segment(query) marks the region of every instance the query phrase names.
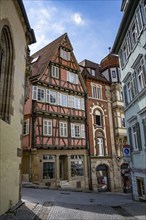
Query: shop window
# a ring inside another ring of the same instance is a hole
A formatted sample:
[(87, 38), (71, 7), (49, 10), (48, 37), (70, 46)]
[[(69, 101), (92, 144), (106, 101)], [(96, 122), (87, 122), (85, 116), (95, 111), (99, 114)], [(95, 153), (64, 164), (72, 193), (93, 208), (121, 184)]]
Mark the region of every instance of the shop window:
[(53, 155), (43, 155), (43, 179), (51, 179), (55, 178), (55, 156)]
[(84, 175), (83, 164), (83, 156), (81, 155), (71, 155), (71, 175), (72, 177), (79, 176), (83, 176)]

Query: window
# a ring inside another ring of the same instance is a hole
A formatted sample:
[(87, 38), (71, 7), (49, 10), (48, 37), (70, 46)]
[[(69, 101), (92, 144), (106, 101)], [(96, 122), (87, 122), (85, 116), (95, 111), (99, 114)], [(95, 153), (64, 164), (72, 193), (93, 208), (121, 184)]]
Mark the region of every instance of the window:
[(94, 76), (95, 76), (95, 69), (91, 69), (91, 75)]
[(139, 149), (138, 148), (138, 140), (136, 139), (138, 139), (137, 135), (136, 126), (133, 126), (133, 141), (135, 150)]
[(97, 99), (101, 99), (101, 87), (102, 86), (93, 84), (92, 87), (92, 97)]
[(83, 156), (81, 155), (71, 155), (71, 175), (72, 177), (77, 176), (83, 176), (84, 175), (83, 164)]
[(79, 109), (81, 109), (81, 99), (77, 97), (74, 97), (74, 108)]
[(45, 90), (40, 88), (38, 88), (38, 95), (37, 100), (43, 102), (45, 101)]
[(104, 156), (104, 145), (103, 138), (97, 138), (97, 142), (98, 152), (98, 156)]
[(51, 136), (52, 134), (52, 121), (47, 119), (44, 119), (43, 122), (43, 135), (47, 136)]
[(132, 49), (135, 45), (137, 40), (137, 30), (135, 22), (134, 22), (131, 29), (131, 35), (132, 45)]
[(128, 93), (128, 101), (131, 102), (132, 100), (132, 92), (131, 83), (130, 81), (127, 85)]
[(57, 78), (59, 78), (59, 68), (56, 66), (52, 66), (52, 77)]
[(60, 122), (60, 136), (63, 137), (67, 137), (68, 136), (67, 133), (67, 122)]
[(11, 35), (10, 31), (8, 26), (5, 25), (2, 29), (0, 39), (1, 39), (0, 58), (0, 119), (8, 123), (10, 123), (10, 116), (12, 112), (12, 105), (13, 89), (12, 85), (13, 79), (13, 47)]
[(29, 119), (28, 119), (24, 121), (23, 126), (23, 135), (25, 135), (29, 134)]
[(138, 10), (136, 14), (137, 30), (139, 36), (140, 32), (141, 33), (143, 26), (141, 12), (139, 7)]
[(59, 97), (59, 101), (60, 105), (67, 107), (68, 105), (68, 96), (65, 94), (61, 94), (60, 92)]
[(121, 118), (121, 123), (122, 127), (126, 128), (125, 127), (125, 118)]
[(53, 104), (57, 104), (57, 96), (56, 98), (57, 94), (55, 91), (50, 90), (49, 93), (49, 103)]
[(98, 126), (102, 126), (101, 112), (97, 110), (95, 112), (95, 124)]
[(145, 142), (145, 148), (146, 146), (146, 117), (142, 119), (143, 129), (143, 135)]
[(74, 73), (67, 71), (67, 81), (69, 81), (69, 82), (74, 84), (78, 84), (78, 75)]
[(116, 71), (114, 69), (112, 72), (112, 78), (116, 78)]
[(139, 92), (144, 88), (144, 84), (143, 73), (142, 66), (140, 65), (137, 70), (138, 74), (138, 88)]
[(51, 179), (55, 178), (55, 156), (53, 155), (43, 155), (43, 179)]
[(32, 89), (32, 98), (33, 100), (37, 100), (43, 102), (45, 101), (45, 89), (40, 88), (36, 86), (33, 86)]
[(70, 60), (70, 52), (66, 51), (61, 48), (60, 51), (60, 55), (63, 59), (68, 60)]
[(85, 128), (84, 124), (73, 124), (72, 122), (71, 127), (71, 137), (81, 138), (85, 138)]

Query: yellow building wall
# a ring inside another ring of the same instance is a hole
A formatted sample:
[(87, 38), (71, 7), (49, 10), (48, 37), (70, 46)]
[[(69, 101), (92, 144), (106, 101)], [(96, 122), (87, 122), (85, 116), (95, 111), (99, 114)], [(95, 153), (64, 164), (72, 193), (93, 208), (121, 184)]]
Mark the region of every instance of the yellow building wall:
[(11, 115), (11, 120), (10, 125), (0, 119), (0, 215), (7, 211), (10, 207), (18, 203), (19, 199), (20, 170), (21, 158), (17, 156), (17, 148), (21, 148), (22, 121), (23, 119), (24, 82), (25, 65), (26, 61), (25, 60), (26, 54), (25, 49), (26, 51), (26, 42), (24, 30), (17, 11), (14, 1), (10, 0), (0, 0), (0, 22), (6, 19), (10, 24), (11, 36), (13, 41), (14, 51), (14, 76), (13, 93), (14, 95), (12, 103), (13, 111), (13, 115)]

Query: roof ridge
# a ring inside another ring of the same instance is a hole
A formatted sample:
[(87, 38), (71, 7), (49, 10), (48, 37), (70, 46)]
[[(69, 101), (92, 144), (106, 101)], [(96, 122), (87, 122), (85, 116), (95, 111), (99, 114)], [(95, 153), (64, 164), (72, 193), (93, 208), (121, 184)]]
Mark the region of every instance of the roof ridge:
[(31, 55), (32, 57), (36, 54), (39, 53), (48, 47), (52, 44), (53, 44), (59, 40), (60, 39), (65, 37), (66, 35), (67, 37), (67, 33), (66, 32), (54, 40), (50, 42), (50, 43), (46, 45), (42, 48), (37, 51), (33, 54)]

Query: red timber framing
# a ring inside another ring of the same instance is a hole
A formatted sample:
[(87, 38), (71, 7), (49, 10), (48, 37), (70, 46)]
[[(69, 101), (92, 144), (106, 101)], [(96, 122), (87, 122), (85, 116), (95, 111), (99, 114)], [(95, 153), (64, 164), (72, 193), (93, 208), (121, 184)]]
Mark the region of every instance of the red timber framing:
[[(77, 61), (73, 53), (73, 50), (67, 34), (65, 34), (37, 52), (32, 57), (32, 71), (30, 91), (30, 96), (25, 105), (24, 118), (29, 118), (31, 122), (30, 125), (29, 134), (24, 136), (23, 139), (24, 148), (32, 151), (36, 150), (38, 154), (43, 151), (43, 155), (52, 155), (53, 151), (53, 157), (62, 154), (61, 152), (64, 152), (60, 159), (64, 156), (70, 157), (73, 155), (84, 155), (84, 166), (86, 177), (82, 181), (83, 188), (88, 188), (87, 173), (87, 159), (85, 159), (87, 155), (86, 124), (85, 103), (86, 91)], [(44, 171), (37, 172), (36, 182), (44, 182), (42, 172)], [(67, 180), (71, 183), (69, 171), (71, 169), (68, 164), (68, 171)], [(58, 184), (58, 174), (55, 174), (55, 178), (54, 180), (56, 186)], [(30, 146), (26, 146), (26, 138), (31, 139)], [(55, 167), (55, 172), (59, 172), (59, 168)], [(33, 170), (33, 164), (31, 169)], [(65, 164), (65, 159), (63, 159)], [(28, 170), (24, 168), (25, 171)]]

